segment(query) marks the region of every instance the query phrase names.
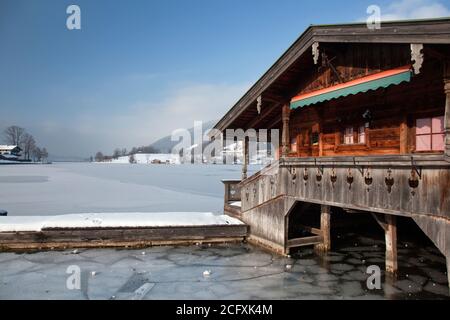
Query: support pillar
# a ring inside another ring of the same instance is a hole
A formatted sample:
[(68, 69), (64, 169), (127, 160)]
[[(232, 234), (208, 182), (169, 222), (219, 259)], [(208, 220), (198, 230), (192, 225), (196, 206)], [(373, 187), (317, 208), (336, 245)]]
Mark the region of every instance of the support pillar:
[(245, 137), (244, 136), (243, 143), (243, 156), (242, 175), (242, 180), (248, 179), (246, 178), (248, 177), (247, 175), (249, 159), (249, 142), (247, 138)]
[(446, 95), (445, 116), (444, 120), (445, 136), (445, 153), (446, 157), (450, 162), (450, 62), (447, 62), (445, 66), (444, 77), (444, 90)]
[(392, 275), (396, 274), (398, 270), (397, 251), (397, 234), (396, 217), (392, 215), (385, 215), (386, 225), (385, 233), (386, 255), (386, 272)]
[(316, 250), (324, 252), (327, 252), (331, 250), (331, 240), (330, 231), (331, 213), (330, 206), (325, 205), (321, 205), (321, 230), (323, 239), (323, 243), (321, 244), (316, 245)]
[(290, 115), (290, 108), (289, 104), (287, 104), (283, 106), (282, 111), (282, 126), (283, 124), (282, 131), (282, 157), (286, 157), (289, 155), (290, 149), (289, 125)]
[(397, 235), (396, 216), (384, 214), (384, 220), (382, 215), (374, 213), (371, 214), (384, 231), (385, 233), (385, 242), (386, 250), (385, 257), (386, 273), (393, 275), (397, 275), (396, 274), (398, 270), (397, 247)]

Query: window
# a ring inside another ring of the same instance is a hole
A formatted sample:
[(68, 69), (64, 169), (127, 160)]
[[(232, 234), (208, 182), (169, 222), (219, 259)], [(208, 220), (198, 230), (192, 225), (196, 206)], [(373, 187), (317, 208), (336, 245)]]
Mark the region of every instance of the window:
[(366, 138), (365, 127), (366, 126), (362, 125), (357, 127), (350, 126), (346, 127), (343, 134), (343, 139), (342, 143), (346, 145), (359, 144), (365, 144), (366, 142)]
[(354, 138), (353, 127), (346, 127), (344, 133), (344, 144), (354, 144)]
[(311, 135), (311, 144), (314, 145), (318, 145), (319, 143), (319, 133), (317, 132), (313, 132)]
[(296, 137), (292, 139), (291, 140), (291, 152), (297, 152), (297, 139)]
[(367, 143), (366, 142), (365, 130), (365, 126), (361, 126), (359, 127), (358, 138), (358, 143), (363, 144)]
[(444, 139), (445, 135), (444, 130), (444, 116), (439, 117), (427, 118), (416, 119), (416, 151), (443, 151), (445, 148)]

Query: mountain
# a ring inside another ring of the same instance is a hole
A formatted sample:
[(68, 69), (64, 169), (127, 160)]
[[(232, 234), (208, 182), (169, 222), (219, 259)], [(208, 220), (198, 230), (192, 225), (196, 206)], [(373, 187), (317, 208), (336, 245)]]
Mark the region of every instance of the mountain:
[[(179, 141), (172, 141), (171, 139), (171, 135), (162, 138), (151, 144), (150, 146), (158, 150), (162, 153), (171, 153), (173, 147), (179, 143)], [(217, 120), (211, 120), (213, 121), (204, 122), (202, 128), (204, 133), (209, 130), (213, 128), (213, 127), (217, 122)], [(194, 143), (193, 137), (194, 129), (195, 128), (191, 128), (187, 131), (189, 131), (191, 135), (192, 143)]]

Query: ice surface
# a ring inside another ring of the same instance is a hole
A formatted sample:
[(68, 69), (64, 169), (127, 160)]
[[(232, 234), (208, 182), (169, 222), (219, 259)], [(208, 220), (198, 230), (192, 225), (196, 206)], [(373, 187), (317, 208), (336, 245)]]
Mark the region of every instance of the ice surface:
[[(353, 255), (341, 250), (331, 252), (330, 256), (342, 256), (341, 261), (330, 261), (307, 251), (302, 251), (302, 257), (295, 255), (290, 259), (273, 255), (249, 245), (239, 244), (214, 245), (216, 246), (159, 247), (131, 250), (97, 249), (80, 249), (75, 255), (72, 250), (57, 252), (42, 252), (31, 254), (0, 253), (0, 299), (170, 299), (174, 300), (207, 299), (418, 299), (448, 299), (448, 287), (430, 280), (422, 287), (425, 270), (419, 269), (415, 273), (418, 277), (409, 276), (413, 281), (400, 274), (397, 282), (383, 278), (381, 290), (368, 290), (366, 284), (368, 275), (360, 270), (361, 266), (350, 263)], [(81, 290), (70, 290), (65, 286), (68, 277), (67, 268), (74, 265), (79, 266), (81, 271)], [(437, 279), (445, 272), (445, 259), (441, 259), (433, 275)], [(344, 275), (334, 275), (332, 270), (343, 270)], [(363, 249), (358, 252), (363, 256), (370, 252)], [(211, 272), (207, 278), (203, 275), (205, 271)], [(285, 269), (287, 264), (293, 265), (290, 270)], [(302, 260), (308, 261), (306, 266), (301, 265)], [(400, 261), (400, 270), (405, 269)]]
[[(77, 163), (55, 163), (51, 165), (0, 165), (0, 209), (7, 210), (9, 216), (25, 215), (30, 216), (59, 215), (88, 212), (203, 212), (223, 213), (223, 205), (224, 189), (221, 179), (239, 179), (241, 175), (241, 166), (211, 165), (149, 165)], [(252, 167), (253, 172), (261, 168)]]

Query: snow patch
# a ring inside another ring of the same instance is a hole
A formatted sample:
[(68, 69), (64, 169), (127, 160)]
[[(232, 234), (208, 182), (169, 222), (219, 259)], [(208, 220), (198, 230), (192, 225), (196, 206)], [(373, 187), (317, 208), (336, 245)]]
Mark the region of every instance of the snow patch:
[(161, 227), (203, 226), (220, 225), (242, 225), (243, 223), (237, 219), (224, 215), (215, 215), (212, 213), (190, 212), (161, 212), (157, 213), (98, 213), (74, 214), (55, 216), (12, 216), (0, 217), (0, 232), (38, 232), (48, 228), (116, 228)]

